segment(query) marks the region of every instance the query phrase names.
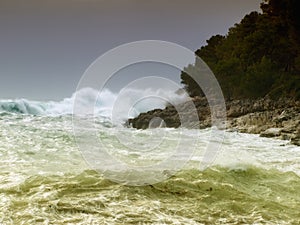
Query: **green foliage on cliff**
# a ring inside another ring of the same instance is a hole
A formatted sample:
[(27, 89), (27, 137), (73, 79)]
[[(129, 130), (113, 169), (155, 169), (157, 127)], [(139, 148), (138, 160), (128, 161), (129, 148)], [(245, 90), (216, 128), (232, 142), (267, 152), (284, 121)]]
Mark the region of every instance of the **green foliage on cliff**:
[[(261, 4), (262, 13), (252, 12), (244, 17), (240, 23), (231, 28), (226, 36), (216, 35), (207, 40), (207, 45), (200, 48), (195, 53), (205, 61), (215, 74), (227, 99), (256, 98), (263, 97), (267, 95), (274, 98), (281, 96), (290, 97), (300, 99), (300, 19), (299, 0), (268, 0)], [(195, 82), (183, 71), (181, 75), (182, 83), (191, 96), (202, 95), (202, 91)]]

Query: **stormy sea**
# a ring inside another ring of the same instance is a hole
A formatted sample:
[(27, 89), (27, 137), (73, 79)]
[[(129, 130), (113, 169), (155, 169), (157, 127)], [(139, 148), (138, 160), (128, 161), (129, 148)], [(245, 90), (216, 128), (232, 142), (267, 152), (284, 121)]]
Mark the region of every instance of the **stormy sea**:
[[(211, 162), (202, 168), (203, 156), (211, 139), (212, 129), (175, 129), (160, 127), (155, 129), (137, 130), (123, 125), (128, 117), (119, 109), (119, 122), (112, 122), (109, 115), (116, 95), (107, 89), (94, 107), (98, 118), (85, 117), (80, 120), (93, 122), (97, 137), (102, 141), (102, 148), (118, 162), (122, 162), (134, 168), (153, 165), (154, 170), (157, 163), (166, 160), (174, 153), (174, 149), (180, 148), (181, 152), (193, 144), (192, 154), (188, 157), (180, 153), (173, 161), (183, 166), (174, 172), (167, 170), (149, 171), (128, 175), (127, 171), (110, 171), (113, 165), (108, 166), (104, 173), (97, 169), (87, 156), (93, 154), (93, 143), (88, 141), (85, 146), (78, 144), (78, 139), (74, 135), (74, 119), (72, 115), (73, 96), (60, 101), (41, 102), (22, 99), (0, 101), (0, 224), (160, 224), (300, 224), (300, 148), (282, 140), (262, 138), (257, 135), (225, 131), (224, 138), (216, 138), (212, 141), (220, 142), (220, 148)], [(133, 110), (133, 116), (151, 109), (164, 107), (163, 103), (154, 101)], [(93, 90), (87, 89), (81, 91), (83, 108), (88, 103), (89, 96), (95, 94)], [(147, 182), (152, 174), (158, 174), (158, 182)], [(145, 184), (132, 185), (125, 181), (144, 180)], [(104, 161), (95, 154), (95, 162), (100, 164)], [(218, 131), (214, 131), (214, 137), (218, 136)], [(114, 173), (119, 173), (113, 180)]]

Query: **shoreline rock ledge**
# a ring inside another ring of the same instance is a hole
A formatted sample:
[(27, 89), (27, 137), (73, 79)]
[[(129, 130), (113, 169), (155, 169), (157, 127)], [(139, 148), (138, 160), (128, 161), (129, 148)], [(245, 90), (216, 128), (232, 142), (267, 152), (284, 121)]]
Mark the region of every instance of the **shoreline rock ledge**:
[[(234, 100), (226, 102), (227, 120), (226, 129), (230, 131), (236, 131), (246, 133), (260, 134), (260, 136), (265, 137), (277, 138), (290, 141), (290, 143), (300, 146), (300, 101), (295, 101), (290, 99), (284, 98), (273, 100), (269, 98), (261, 98), (263, 99), (253, 100), (248, 99), (242, 100)], [(152, 124), (150, 127), (153, 128), (153, 119), (158, 118), (163, 122), (161, 123), (156, 123), (158, 128), (162, 124), (167, 127), (177, 128), (181, 126), (180, 118), (177, 111), (174, 106), (170, 105), (163, 109), (155, 109), (139, 115), (135, 118), (130, 119), (125, 123), (129, 126), (139, 129), (148, 129), (150, 124)], [(197, 128), (201, 129), (211, 127), (211, 118), (209, 106), (205, 97), (194, 97), (192, 100), (197, 110), (199, 121), (192, 121), (192, 128)], [(177, 109), (180, 108), (182, 112), (189, 114), (188, 103), (182, 103), (175, 106)]]

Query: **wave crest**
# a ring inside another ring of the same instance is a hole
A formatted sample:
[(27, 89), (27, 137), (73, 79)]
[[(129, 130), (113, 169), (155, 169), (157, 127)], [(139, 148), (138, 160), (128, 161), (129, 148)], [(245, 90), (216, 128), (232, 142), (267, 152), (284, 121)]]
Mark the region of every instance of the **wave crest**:
[(0, 111), (22, 114), (26, 114), (39, 115), (44, 114), (46, 110), (46, 105), (42, 104), (44, 103), (31, 101), (24, 99), (18, 99), (16, 100), (8, 100), (0, 101)]
[[(94, 103), (94, 99), (97, 99), (94, 112), (97, 115), (105, 117), (111, 117), (112, 112), (115, 103), (118, 97), (118, 94), (114, 93), (108, 89), (105, 89), (100, 92), (97, 90), (90, 88), (84, 88), (74, 93), (70, 98), (66, 98), (61, 101), (51, 101), (45, 102), (37, 101), (33, 101), (25, 99), (7, 100), (0, 100), (0, 112), (5, 112), (17, 114), (39, 115), (54, 116), (73, 114), (73, 104), (75, 99), (83, 109), (89, 105)], [(134, 105), (134, 102), (137, 96), (156, 95), (164, 96), (166, 98), (172, 99), (172, 102), (182, 102), (186, 99), (186, 95), (176, 95), (173, 90), (154, 90), (150, 89), (144, 90), (128, 89), (126, 92), (127, 99), (125, 99), (121, 105), (118, 105), (117, 109), (120, 119), (124, 120), (129, 116), (133, 117), (138, 115), (139, 113), (148, 111), (157, 108), (163, 108), (167, 105), (164, 102), (150, 99), (146, 103), (142, 104), (136, 105), (133, 111), (135, 115), (129, 115), (124, 110), (129, 107), (124, 104)]]

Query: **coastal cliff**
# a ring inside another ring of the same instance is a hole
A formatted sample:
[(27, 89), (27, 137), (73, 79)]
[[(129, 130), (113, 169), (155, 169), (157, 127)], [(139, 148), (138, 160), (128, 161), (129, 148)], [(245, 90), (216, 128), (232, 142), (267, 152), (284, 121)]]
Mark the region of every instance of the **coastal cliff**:
[[(226, 102), (227, 120), (226, 128), (229, 130), (250, 133), (259, 134), (264, 137), (274, 137), (286, 140), (290, 140), (292, 144), (300, 145), (300, 38), (299, 1), (288, 0), (284, 1), (268, 0), (261, 3), (261, 12), (252, 12), (244, 17), (241, 22), (234, 25), (225, 36), (221, 35), (214, 35), (208, 40), (206, 45), (195, 51), (195, 55), (201, 58), (213, 72), (220, 85), (225, 99), (231, 99)], [(190, 128), (206, 128), (211, 126), (211, 119), (210, 110), (202, 89), (190, 74), (197, 73), (202, 76), (200, 67), (195, 62), (195, 65), (188, 65), (181, 73), (181, 83), (186, 92), (191, 96), (198, 113), (199, 121), (194, 121)], [(174, 106), (169, 106), (164, 109), (156, 109), (145, 113), (141, 113), (137, 118), (129, 119), (127, 123), (134, 128), (145, 129), (152, 127), (163, 125), (176, 128), (182, 126), (177, 112)], [(180, 111), (189, 114), (190, 110), (187, 103), (183, 103), (176, 106)], [(157, 117), (161, 119), (152, 120)]]

